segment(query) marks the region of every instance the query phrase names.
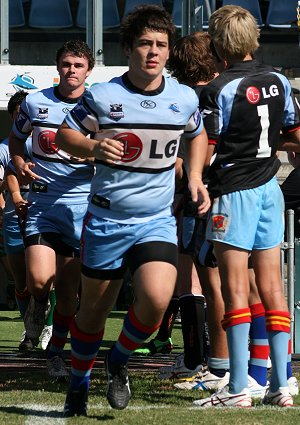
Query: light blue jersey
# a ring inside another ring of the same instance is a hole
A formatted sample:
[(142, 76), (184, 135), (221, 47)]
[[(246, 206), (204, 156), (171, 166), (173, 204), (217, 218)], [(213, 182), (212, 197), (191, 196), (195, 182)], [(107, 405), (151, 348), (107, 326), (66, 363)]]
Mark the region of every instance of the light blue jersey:
[(128, 79), (127, 74), (113, 79), (108, 83), (102, 83), (95, 85), (86, 93), (78, 104), (66, 118), (66, 123), (72, 128), (80, 131), (85, 135), (89, 135), (98, 140), (105, 138), (115, 139), (123, 142), (125, 150), (124, 157), (113, 166), (101, 161), (96, 161), (96, 172), (92, 181), (88, 210), (95, 216), (113, 221), (125, 223), (141, 223), (160, 216), (170, 215), (174, 192), (174, 167), (181, 136), (185, 138), (192, 138), (199, 134), (203, 128), (202, 120), (198, 110), (198, 98), (194, 91), (170, 78), (164, 78), (160, 87), (154, 91), (143, 91), (133, 86)]
[(57, 147), (54, 142), (57, 129), (64, 119), (66, 115), (77, 103), (79, 99), (71, 99), (63, 98), (59, 93), (57, 88), (51, 87), (29, 95), (22, 102), (19, 113), (13, 126), (13, 130), (17, 137), (25, 140), (32, 133), (32, 149), (33, 161), (35, 164), (34, 172), (42, 178), (38, 181), (34, 181), (31, 185), (28, 201), (33, 202), (38, 201), (44, 204), (53, 204), (57, 203), (62, 204), (87, 202), (87, 196), (90, 190), (90, 182), (94, 172), (93, 166), (85, 163), (79, 162), (74, 158)]

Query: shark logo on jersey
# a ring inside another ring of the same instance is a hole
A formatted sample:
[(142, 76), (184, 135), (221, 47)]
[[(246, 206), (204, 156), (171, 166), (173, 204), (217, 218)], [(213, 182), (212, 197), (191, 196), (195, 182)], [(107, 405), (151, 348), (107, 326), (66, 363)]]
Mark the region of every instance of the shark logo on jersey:
[(122, 104), (111, 104), (110, 106), (110, 110), (109, 117), (116, 121), (121, 120), (119, 119), (124, 118), (124, 113), (122, 108), (123, 108)]
[(138, 136), (132, 133), (128, 132), (124, 132), (119, 134), (112, 138), (119, 141), (123, 143), (124, 147), (124, 154), (121, 160), (121, 162), (131, 162), (136, 160), (141, 154), (143, 149), (143, 145), (142, 142)]
[(38, 108), (39, 110), (37, 116), (37, 118), (41, 119), (45, 119), (48, 118), (48, 108)]
[(172, 103), (169, 107), (168, 109), (172, 110), (174, 113), (179, 113), (180, 111), (178, 106), (177, 103)]
[(54, 131), (48, 130), (44, 130), (39, 133), (38, 138), (38, 142), (39, 146), (44, 153), (49, 154), (53, 154), (57, 153), (59, 149), (55, 143), (55, 138), (56, 134)]

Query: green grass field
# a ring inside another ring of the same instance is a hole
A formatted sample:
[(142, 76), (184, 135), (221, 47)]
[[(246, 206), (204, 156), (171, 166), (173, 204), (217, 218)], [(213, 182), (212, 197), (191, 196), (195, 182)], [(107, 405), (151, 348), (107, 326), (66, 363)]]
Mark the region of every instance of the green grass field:
[[(156, 356), (149, 359), (132, 358), (129, 364), (129, 372), (132, 394), (132, 398), (127, 409), (121, 411), (117, 411), (110, 408), (105, 396), (106, 382), (103, 366), (103, 353), (112, 345), (120, 331), (123, 316), (123, 312), (113, 312), (107, 323), (103, 344), (92, 375), (89, 402), (88, 418), (73, 418), (65, 419), (61, 416), (68, 384), (54, 382), (49, 379), (46, 372), (43, 352), (39, 349), (35, 350), (29, 355), (20, 354), (17, 349), (18, 341), (23, 329), (17, 312), (0, 311), (0, 333), (1, 337), (0, 362), (1, 371), (0, 380), (0, 425), (85, 424), (92, 424), (101, 423), (115, 425), (119, 424), (154, 425), (230, 424), (296, 424), (300, 423), (300, 396), (295, 397), (295, 408), (281, 409), (257, 405), (250, 409), (201, 409), (193, 407), (192, 401), (208, 394), (197, 391), (183, 391), (175, 389), (172, 382), (159, 380), (156, 376), (157, 368), (156, 364), (169, 364), (173, 358)], [(173, 333), (174, 353), (182, 353), (182, 340), (180, 326), (176, 324)], [(70, 347), (68, 344), (65, 351), (69, 354)]]

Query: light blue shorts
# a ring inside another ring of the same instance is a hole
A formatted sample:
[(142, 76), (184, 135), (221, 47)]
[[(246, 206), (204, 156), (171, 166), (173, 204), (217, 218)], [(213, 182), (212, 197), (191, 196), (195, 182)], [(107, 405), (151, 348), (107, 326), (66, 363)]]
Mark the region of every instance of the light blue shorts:
[(5, 250), (7, 254), (16, 254), (24, 251), (23, 239), (20, 231), (20, 227), (18, 221), (18, 216), (15, 214), (8, 217), (4, 216), (3, 229), (3, 234)]
[(62, 241), (66, 244), (74, 248), (79, 249), (80, 247), (80, 240), (82, 229), (83, 219), (87, 210), (87, 203), (75, 204), (68, 205), (64, 204), (58, 204), (50, 205), (38, 203), (32, 203), (28, 208), (28, 212), (26, 220), (25, 231), (25, 238), (33, 235), (45, 233), (57, 233)]
[(92, 277), (104, 279), (104, 278), (115, 279), (120, 278), (126, 268), (132, 263), (135, 270), (143, 262), (154, 261), (165, 261), (177, 265), (177, 231), (175, 218), (173, 216), (161, 217), (151, 220), (147, 223), (129, 224), (125, 224), (109, 221), (95, 216), (90, 213), (87, 213), (84, 223), (82, 235), (81, 254), (82, 271), (84, 275)]
[(207, 226), (206, 239), (221, 242), (250, 251), (253, 250), (269, 249), (279, 245), (283, 241), (284, 233), (284, 199), (276, 178), (274, 177), (267, 183), (258, 187), (251, 189), (233, 192), (214, 199)]

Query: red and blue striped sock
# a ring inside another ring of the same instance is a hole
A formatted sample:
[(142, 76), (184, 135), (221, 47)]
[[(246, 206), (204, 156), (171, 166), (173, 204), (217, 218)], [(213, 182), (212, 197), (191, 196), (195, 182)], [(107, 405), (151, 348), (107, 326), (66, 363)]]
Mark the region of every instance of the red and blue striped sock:
[(142, 324), (137, 318), (135, 314), (133, 305), (131, 305), (127, 314), (124, 319), (123, 327), (120, 335), (116, 343), (112, 349), (110, 358), (112, 362), (117, 363), (126, 364), (132, 352), (138, 348), (159, 328), (160, 324), (152, 327), (148, 327)]
[(69, 331), (71, 322), (74, 316), (75, 315), (69, 316), (65, 316), (59, 313), (55, 307), (53, 315), (53, 327), (52, 336), (50, 341), (48, 353), (47, 354), (48, 358), (51, 358), (55, 356), (61, 356), (63, 352), (65, 346)]
[(74, 320), (73, 319), (70, 326), (71, 340), (71, 389), (79, 389), (83, 384), (87, 390), (89, 389), (90, 377), (91, 372), (97, 355), (104, 335), (104, 329), (95, 334), (89, 334), (82, 331), (78, 328)]
[(266, 386), (267, 382), (267, 366), (270, 349), (266, 327), (265, 311), (264, 307), (262, 303), (250, 305), (251, 317), (252, 321), (250, 327), (250, 359), (249, 363), (248, 374), (257, 381), (259, 385)]

